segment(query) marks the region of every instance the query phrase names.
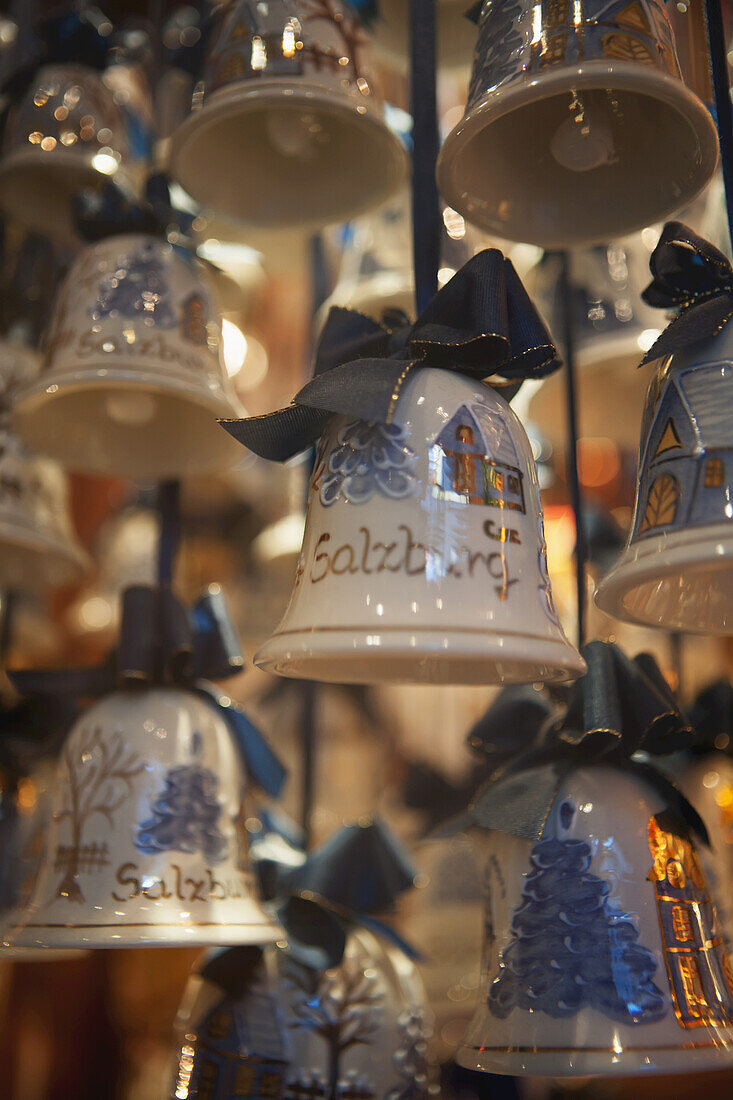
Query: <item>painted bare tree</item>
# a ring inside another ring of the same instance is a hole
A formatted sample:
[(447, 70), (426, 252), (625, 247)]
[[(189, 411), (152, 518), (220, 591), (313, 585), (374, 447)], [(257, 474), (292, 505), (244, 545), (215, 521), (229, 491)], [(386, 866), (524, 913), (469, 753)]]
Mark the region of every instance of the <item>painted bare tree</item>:
[(67, 798), (65, 807), (53, 815), (57, 824), (68, 818), (71, 829), (71, 845), (57, 853), (56, 863), (63, 865), (64, 873), (56, 895), (71, 901), (82, 902), (84, 898), (78, 879), (82, 863), (82, 844), (85, 827), (94, 814), (102, 816), (113, 826), (115, 813), (132, 791), (133, 779), (144, 770), (144, 764), (134, 752), (127, 752), (124, 740), (120, 733), (114, 733), (108, 742), (104, 740), (100, 726), (67, 743), (61, 755), (66, 774)]
[(297, 992), (291, 1004), (293, 1017), (288, 1026), (295, 1030), (307, 1030), (320, 1037), (326, 1045), (328, 1056), (328, 1100), (340, 1100), (340, 1084), (343, 1073), (343, 1058), (347, 1051), (358, 1045), (372, 1045), (377, 1035), (381, 1022), (382, 993), (378, 990), (378, 976), (366, 974), (359, 958), (346, 956), (338, 967), (325, 972), (320, 976), (314, 989), (300, 968), (290, 976), (290, 984)]

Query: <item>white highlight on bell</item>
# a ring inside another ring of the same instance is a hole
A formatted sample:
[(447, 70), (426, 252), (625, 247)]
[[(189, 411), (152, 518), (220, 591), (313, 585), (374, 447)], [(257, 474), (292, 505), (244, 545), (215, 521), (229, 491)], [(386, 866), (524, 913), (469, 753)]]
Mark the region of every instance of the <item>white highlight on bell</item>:
[(583, 20), (582, 11), (582, 0), (574, 0), (574, 22), (575, 26), (580, 26)]
[(292, 58), (295, 53), (295, 30), (293, 21), (291, 20), (285, 24), (282, 37), (282, 51), (285, 58)]
[(534, 5), (533, 12), (532, 35), (532, 45), (539, 43), (542, 37), (543, 29), (543, 21), (542, 4), (538, 3)]
[(152, 422), (157, 412), (157, 401), (152, 395), (141, 393), (119, 393), (108, 396), (106, 400), (106, 409), (108, 417), (113, 421), (118, 424), (130, 427), (142, 427)]
[(228, 376), (233, 377), (241, 371), (247, 354), (247, 339), (236, 324), (225, 318), (222, 322), (222, 341), (224, 362)]
[(105, 147), (97, 152), (92, 159), (92, 165), (95, 170), (106, 175), (111, 175), (115, 173), (119, 166), (118, 161), (111, 149)]
[(640, 349), (644, 352), (648, 352), (661, 334), (661, 330), (650, 328), (642, 331), (637, 338), (637, 342)]
[(267, 52), (264, 40), (258, 36), (254, 36), (252, 40), (251, 57), (250, 63), (253, 71), (260, 71), (265, 69), (267, 65)]

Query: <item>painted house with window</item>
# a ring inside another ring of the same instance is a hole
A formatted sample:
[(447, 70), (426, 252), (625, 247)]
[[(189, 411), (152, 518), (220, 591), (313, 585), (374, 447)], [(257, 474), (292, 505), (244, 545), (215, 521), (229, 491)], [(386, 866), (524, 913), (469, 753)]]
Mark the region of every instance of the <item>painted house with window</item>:
[(648, 824), (648, 840), (653, 862), (648, 878), (653, 881), (666, 968), (676, 1016), (681, 1026), (687, 1028), (712, 1024), (729, 1025), (733, 1020), (733, 976), (720, 933), (713, 903), (698, 857), (689, 839), (681, 834), (668, 831), (658, 817), (652, 817)]
[(635, 520), (634, 539), (680, 529), (733, 520), (733, 403), (724, 387), (733, 384), (733, 368), (730, 364), (712, 363), (677, 371), (670, 370), (663, 382), (641, 458), (639, 495)]
[(484, 417), (479, 406), (470, 409), (464, 404), (443, 428), (430, 450), (431, 477), (435, 496), (442, 499), (468, 504), (509, 509), (525, 512), (523, 476), (519, 466), (519, 458), (509, 428), (495, 411), (486, 409)]

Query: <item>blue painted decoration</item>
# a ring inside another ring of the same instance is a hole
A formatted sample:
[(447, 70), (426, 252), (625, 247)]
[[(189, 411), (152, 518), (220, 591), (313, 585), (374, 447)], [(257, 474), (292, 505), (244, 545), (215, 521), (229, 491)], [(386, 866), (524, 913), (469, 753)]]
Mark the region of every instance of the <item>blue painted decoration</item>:
[(642, 455), (639, 493), (633, 539), (649, 537), (677, 530), (730, 521), (733, 517), (733, 405), (729, 392), (733, 371), (731, 364), (712, 363), (677, 371), (672, 369), (662, 378)]
[(179, 766), (169, 769), (162, 791), (151, 807), (151, 817), (139, 825), (134, 843), (141, 852), (155, 854), (164, 851), (199, 852), (211, 863), (221, 862), (228, 855), (229, 841), (220, 831), (218, 824), (222, 808), (218, 798), (219, 779), (214, 772), (197, 764)]
[[(493, 1015), (504, 1019), (514, 1008), (543, 1012), (552, 1017), (568, 1017), (589, 1006), (618, 1021), (629, 1024), (651, 1023), (665, 1017), (668, 1005), (652, 979), (658, 964), (653, 952), (639, 944), (636, 919), (609, 902), (610, 884), (589, 872), (592, 856), (590, 845), (584, 840), (566, 837), (541, 840), (533, 846), (530, 857), (531, 869), (522, 888), (522, 903), (512, 916), (512, 939), (501, 955), (499, 973), (490, 986), (488, 1006)], [(566, 801), (559, 809), (559, 827), (568, 829), (574, 814), (572, 803)]]
[(364, 421), (353, 421), (344, 425), (338, 433), (336, 446), (324, 457), (323, 468), (317, 478), (320, 502), (327, 507), (340, 500), (359, 505), (370, 500), (376, 495), (392, 499), (402, 499), (413, 494), (417, 480), (413, 471), (416, 455), (407, 444), (407, 428), (396, 424), (383, 424)]
[(519, 457), (509, 429), (497, 410), (477, 404), (470, 410), (467, 405), (462, 405), (438, 435), (430, 451), (430, 463), (434, 495), (440, 499), (469, 504), (525, 511), (523, 475), (519, 467)]
[(161, 256), (159, 243), (151, 240), (144, 243), (134, 251), (124, 254), (118, 258), (114, 269), (100, 280), (96, 301), (90, 315), (96, 321), (111, 317), (120, 317), (132, 320), (143, 320), (151, 325), (166, 329), (174, 328), (178, 323), (178, 316), (171, 299), (166, 270)]

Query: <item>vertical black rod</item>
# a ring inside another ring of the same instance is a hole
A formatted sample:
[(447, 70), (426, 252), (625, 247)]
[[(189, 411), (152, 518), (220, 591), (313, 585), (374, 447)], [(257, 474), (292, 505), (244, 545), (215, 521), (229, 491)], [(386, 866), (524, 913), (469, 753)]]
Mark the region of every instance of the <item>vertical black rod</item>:
[(176, 556), (180, 539), (180, 482), (176, 480), (159, 482), (158, 493), (158, 505), (160, 520), (160, 533), (158, 551), (158, 583), (162, 586), (172, 585)]
[(587, 546), (582, 497), (578, 467), (578, 429), (577, 390), (571, 290), (570, 263), (568, 254), (563, 252), (560, 256), (560, 291), (562, 315), (562, 337), (565, 363), (564, 372), (566, 393), (567, 435), (567, 479), (576, 526), (575, 557), (577, 604), (577, 642), (579, 649), (585, 642), (585, 613)]
[(0, 668), (6, 664), (12, 642), (14, 614), (18, 596), (11, 590), (6, 590), (3, 594), (0, 609)]
[(440, 228), (441, 208), (435, 176), (435, 168), (439, 145), (437, 110), (436, 75), (435, 0), (410, 0), (411, 59), (410, 82), (411, 111), (413, 120), (412, 201), (414, 266), (416, 304), (418, 313), (424, 310), (437, 290), (441, 235)]
[(302, 681), (301, 688), (300, 734), (302, 767), (301, 786), (301, 822), (306, 850), (311, 847), (312, 817), (315, 797), (317, 745), (316, 702), (318, 685), (310, 681)]
[(705, 0), (708, 41), (715, 101), (716, 119), (721, 155), (729, 233), (733, 245), (733, 109), (731, 104), (725, 30), (720, 0)]

